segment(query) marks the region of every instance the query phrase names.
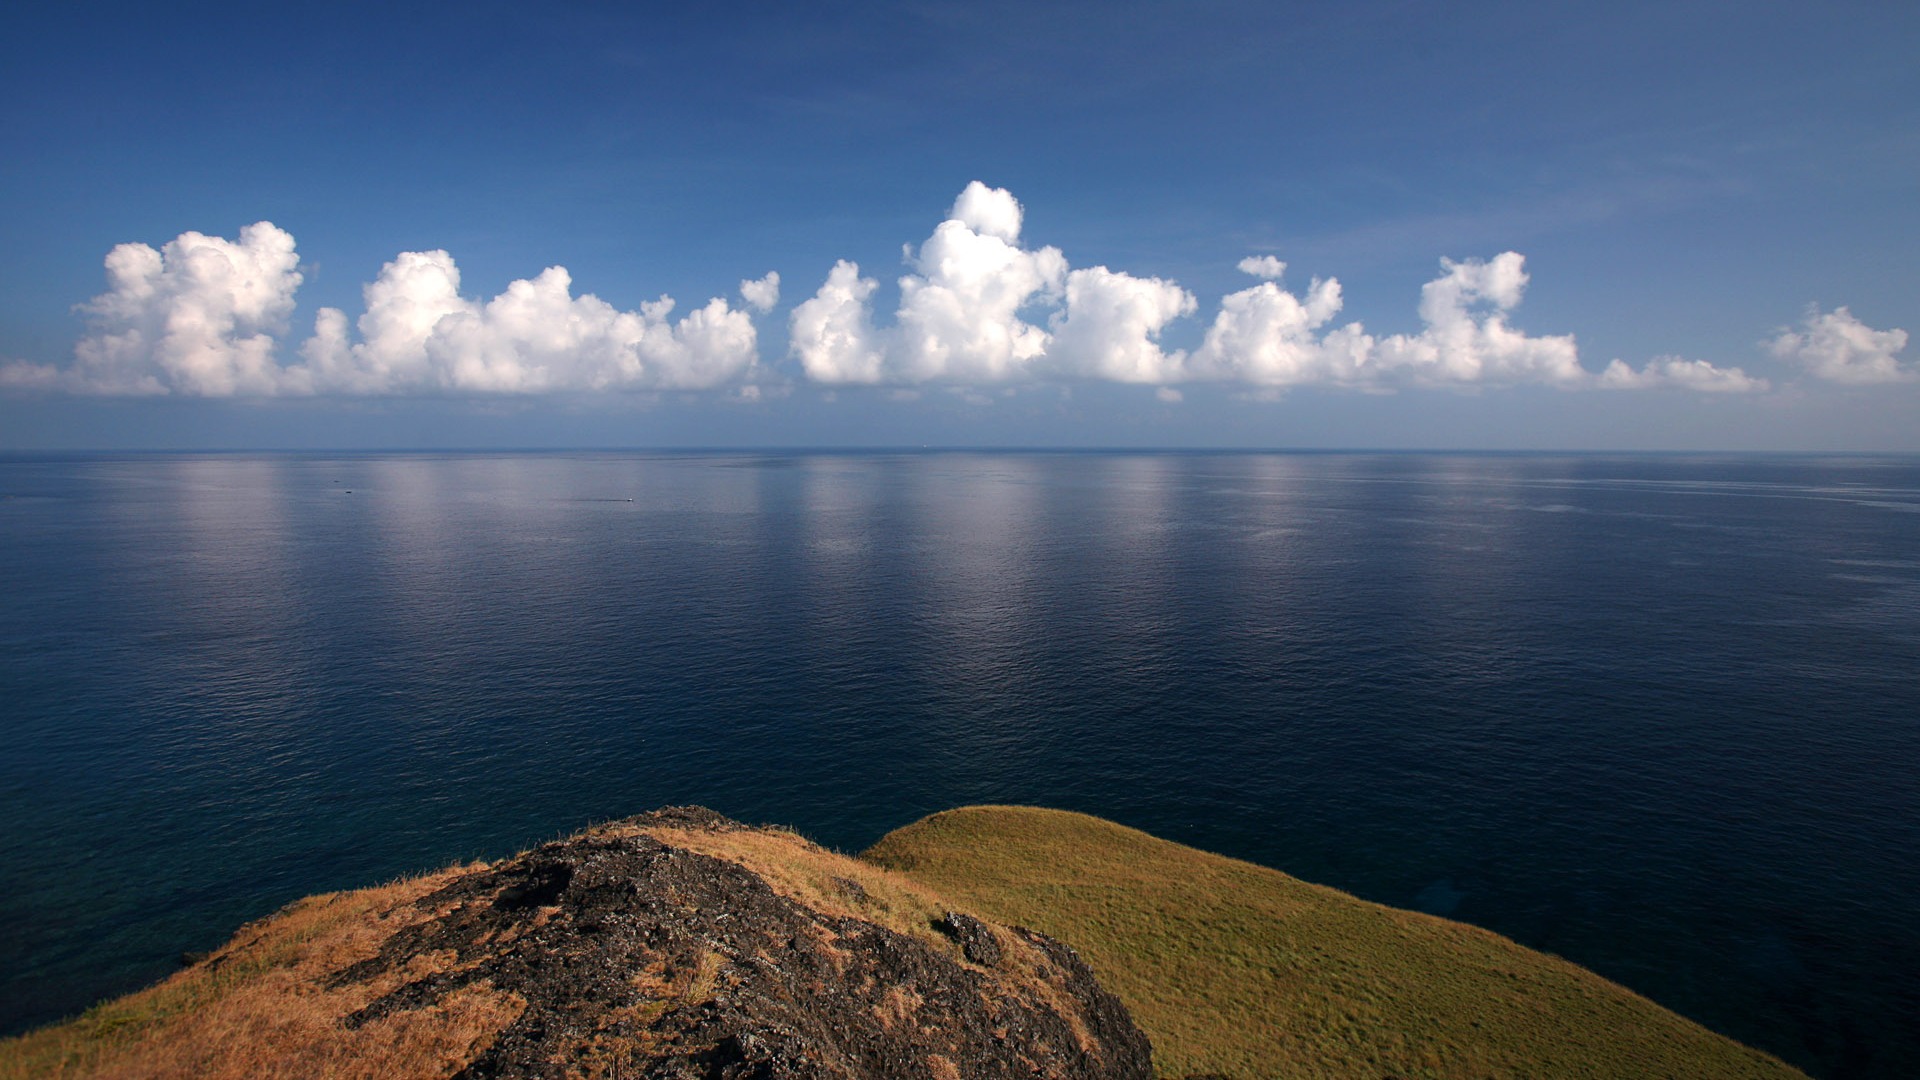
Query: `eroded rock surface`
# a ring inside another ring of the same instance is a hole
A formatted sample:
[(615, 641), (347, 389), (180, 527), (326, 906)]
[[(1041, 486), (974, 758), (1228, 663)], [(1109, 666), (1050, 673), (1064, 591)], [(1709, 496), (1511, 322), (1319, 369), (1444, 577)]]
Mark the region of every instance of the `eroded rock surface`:
[[(680, 807), (551, 844), (456, 880), (419, 903), (436, 914), (394, 933), (375, 956), (336, 973), (333, 982), (393, 985), (396, 972), (407, 977), (348, 1019), (357, 1026), (401, 1010), (429, 1009), (464, 988), (481, 984), (524, 1000), (525, 1008), (458, 1074), (463, 1077), (842, 1078), (1102, 1077), (1148, 1079), (1149, 1046), (1117, 999), (1102, 989), (1073, 950), (1031, 930), (995, 926), (958, 911), (937, 916), (922, 935), (810, 906), (780, 893), (765, 878), (740, 864), (676, 846), (645, 830), (725, 833), (746, 828), (709, 811)], [(856, 881), (838, 891), (853, 908), (873, 902)]]

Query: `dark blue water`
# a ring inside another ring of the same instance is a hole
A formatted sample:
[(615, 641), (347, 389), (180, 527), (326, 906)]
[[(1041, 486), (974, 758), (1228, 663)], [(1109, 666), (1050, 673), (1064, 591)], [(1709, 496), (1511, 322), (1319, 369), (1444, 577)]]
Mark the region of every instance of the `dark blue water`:
[(132, 457), (0, 460), (0, 1029), (17, 1030), (150, 980), (289, 898), (520, 847), (601, 819), (685, 801), (792, 826), (846, 850), (940, 807), (995, 800), (1077, 808), (1362, 894), (1467, 919), (1581, 962), (1699, 1020), (1831, 1076), (1920, 1076), (1920, 687), (1920, 459), (939, 453), (824, 455), (601, 454)]

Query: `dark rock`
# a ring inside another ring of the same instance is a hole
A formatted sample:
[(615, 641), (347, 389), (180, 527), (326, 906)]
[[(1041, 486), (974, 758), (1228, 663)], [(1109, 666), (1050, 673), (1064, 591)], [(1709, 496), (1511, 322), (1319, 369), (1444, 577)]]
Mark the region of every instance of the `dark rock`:
[(934, 926), (960, 944), (968, 961), (988, 967), (997, 965), (1001, 959), (1001, 950), (991, 931), (983, 921), (963, 913), (949, 911)]
[[(968, 964), (937, 943), (858, 919), (829, 915), (777, 894), (767, 882), (743, 866), (612, 828), (547, 845), (513, 860), (463, 876), (420, 902), (421, 910), (445, 913), (396, 932), (373, 957), (338, 972), (334, 986), (384, 979), (389, 986), (415, 956), (450, 956), (434, 973), (412, 977), (348, 1018), (352, 1027), (398, 1011), (429, 1007), (466, 986), (483, 982), (526, 1001), (526, 1006), (459, 1075), (466, 1078), (612, 1075), (670, 1080), (697, 1078), (782, 1080), (799, 1077), (948, 1080), (1011, 1077), (1150, 1079), (1150, 1047), (1117, 999), (1099, 987), (1085, 963), (1067, 946), (1029, 930), (996, 931), (974, 916), (949, 911), (935, 925), (958, 944)], [(746, 827), (701, 808), (671, 808), (633, 820), (634, 824), (725, 833)]]
[(510, 911), (555, 904), (572, 880), (573, 868), (562, 861), (532, 867), (526, 881), (510, 885), (503, 889), (494, 901), (496, 907)]
[(675, 806), (663, 808), (625, 819), (627, 823), (644, 828), (665, 827), (723, 832), (744, 830), (750, 827), (702, 806)]

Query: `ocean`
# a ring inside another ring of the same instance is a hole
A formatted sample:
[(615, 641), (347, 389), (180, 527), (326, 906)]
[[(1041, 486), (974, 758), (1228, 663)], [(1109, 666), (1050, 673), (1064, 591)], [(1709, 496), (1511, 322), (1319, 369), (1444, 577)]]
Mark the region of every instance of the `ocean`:
[(927, 812), (973, 802), (1029, 803), (1081, 810), (1396, 905), (1452, 916), (1579, 962), (1699, 1021), (1831, 1078), (1920, 1076), (1920, 593), (1920, 460), (1913, 457), (1046, 452), (20, 455), (0, 458), (0, 977), (0, 1031), (17, 1032), (146, 983), (290, 899), (521, 848), (607, 818), (691, 802), (853, 851)]

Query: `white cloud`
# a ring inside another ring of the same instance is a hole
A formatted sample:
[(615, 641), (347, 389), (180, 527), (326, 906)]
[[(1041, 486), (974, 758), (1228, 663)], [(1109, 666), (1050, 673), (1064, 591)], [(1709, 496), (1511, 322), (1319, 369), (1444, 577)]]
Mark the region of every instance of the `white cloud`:
[(1185, 352), (1165, 352), (1158, 343), (1159, 335), (1170, 321), (1192, 313), (1198, 305), (1193, 295), (1173, 283), (1157, 278), (1140, 278), (1099, 266), (1071, 271), (1067, 276), (1065, 308), (1052, 318), (1053, 339), (1047, 351), (1047, 369), (1063, 374), (1132, 383), (1159, 384), (1184, 380)]
[(362, 343), (352, 344), (344, 311), (323, 307), (316, 316), (314, 334), (299, 349), (307, 362), (293, 381), (307, 391), (324, 390), (348, 394), (387, 394), (433, 382), (433, 362), (426, 347), (441, 319), (473, 312), (475, 306), (460, 296), (460, 274), (451, 256), (444, 251), (404, 252), (383, 267), (378, 279), (362, 288), (365, 310), (358, 322)]
[(1162, 402), (1168, 404), (1178, 404), (1184, 400), (1184, 396), (1181, 391), (1168, 387), (1161, 387), (1155, 390), (1155, 397)]
[[(1011, 193), (974, 180), (918, 249), (908, 245), (893, 317), (877, 326), (872, 308), (879, 283), (843, 259), (789, 316), (789, 350), (807, 379), (821, 384), (970, 387), (1088, 379), (1159, 387), (1162, 401), (1180, 401), (1176, 385), (1205, 380), (1238, 384), (1269, 397), (1303, 384), (1384, 392), (1412, 386), (1545, 386), (1626, 390), (1672, 388), (1711, 393), (1758, 392), (1770, 384), (1739, 369), (1667, 355), (1636, 369), (1617, 359), (1597, 374), (1582, 368), (1572, 335), (1530, 335), (1509, 322), (1530, 283), (1524, 256), (1510, 250), (1487, 260), (1440, 260), (1440, 274), (1420, 289), (1418, 333), (1375, 337), (1358, 320), (1336, 325), (1344, 298), (1339, 280), (1314, 278), (1301, 294), (1282, 285), (1287, 265), (1272, 253), (1241, 258), (1237, 268), (1261, 281), (1223, 297), (1195, 347), (1170, 347), (1163, 342), (1200, 304), (1175, 281), (1096, 267), (1072, 268), (1059, 248), (1023, 243), (1024, 209)], [(568, 271), (555, 265), (487, 300), (463, 295), (459, 268), (446, 251), (402, 252), (364, 287), (361, 315), (323, 307), (291, 360), (277, 356), (302, 278), (292, 235), (261, 221), (229, 240), (188, 231), (158, 250), (143, 244), (120, 244), (106, 258), (109, 290), (80, 308), (91, 322), (70, 366), (0, 363), (0, 389), (124, 394), (269, 395), (514, 394), (729, 389), (748, 401), (761, 393), (755, 313), (771, 312), (781, 299), (779, 273), (739, 281), (739, 308), (719, 297), (678, 316), (670, 296), (625, 311), (589, 293), (576, 294)], [(1843, 308), (1809, 312), (1800, 331), (1781, 330), (1768, 347), (1821, 379), (1862, 384), (1920, 380), (1920, 372), (1897, 361), (1907, 332), (1873, 330)]]
[(15, 360), (0, 363), (0, 390), (35, 391), (43, 392), (84, 389), (74, 383), (69, 371), (53, 365), (36, 364), (28, 361)]
[[(1332, 325), (1344, 302), (1338, 279), (1314, 279), (1302, 297), (1279, 284), (1287, 265), (1274, 255), (1247, 256), (1237, 268), (1264, 281), (1226, 296), (1196, 350), (1166, 349), (1160, 339), (1175, 321), (1197, 312), (1196, 298), (1173, 281), (1118, 272), (1102, 266), (1071, 270), (1059, 249), (1021, 247), (1022, 208), (1009, 192), (971, 182), (924, 245), (905, 254), (914, 272), (902, 277), (894, 326), (876, 327), (871, 307), (878, 283), (842, 260), (814, 296), (796, 307), (791, 318), (790, 349), (810, 379), (821, 382), (908, 385), (933, 382), (967, 385), (1037, 378), (1081, 378), (1164, 386), (1199, 380), (1227, 381), (1270, 389), (1316, 384), (1378, 391), (1410, 386), (1553, 386), (1567, 389), (1676, 387), (1704, 392), (1751, 392), (1768, 386), (1741, 370), (1670, 357), (1658, 358), (1637, 371), (1618, 361), (1598, 376), (1582, 367), (1573, 335), (1530, 335), (1508, 321), (1530, 282), (1523, 255), (1509, 250), (1487, 261), (1441, 259), (1441, 273), (1420, 290), (1420, 332), (1376, 338), (1359, 322)], [(1029, 312), (1051, 307), (1043, 329)]]
[(1855, 318), (1846, 306), (1842, 306), (1826, 314), (1812, 308), (1803, 321), (1804, 333), (1796, 333), (1784, 327), (1768, 346), (1777, 357), (1799, 362), (1815, 377), (1850, 384), (1867, 384), (1911, 381), (1920, 375), (1911, 368), (1900, 364), (1895, 355), (1904, 349), (1909, 337), (1903, 329), (1876, 331)]
[(1017, 243), (1023, 222), (1023, 210), (1008, 190), (989, 188), (978, 180), (969, 183), (955, 201), (949, 216), (973, 232), (1001, 240), (1010, 245)]
[(1318, 333), (1340, 309), (1343, 303), (1338, 280), (1314, 280), (1304, 301), (1270, 280), (1227, 296), (1195, 355), (1193, 368), (1196, 376), (1270, 386), (1312, 384), (1361, 385), (1372, 379), (1373, 339), (1356, 323), (1324, 335)]
[(1019, 208), (1003, 190), (979, 196), (977, 181), (957, 200), (953, 217), (942, 223), (922, 246), (913, 266), (920, 272), (902, 277), (895, 360), (908, 381), (947, 379), (966, 382), (993, 381), (1015, 374), (1046, 350), (1047, 332), (1022, 320), (1017, 313), (1039, 294), (1058, 295), (1066, 268), (1065, 260), (1054, 247), (1029, 253), (1018, 246)]
[(1269, 280), (1277, 280), (1284, 275), (1286, 264), (1271, 254), (1262, 256), (1249, 256), (1239, 261), (1236, 268), (1247, 274)]
[[(1507, 385), (1540, 383), (1572, 387), (1586, 383), (1591, 377), (1580, 365), (1572, 336), (1533, 337), (1508, 325), (1505, 314), (1519, 303), (1528, 279), (1521, 254), (1507, 251), (1489, 262), (1441, 260), (1442, 275), (1423, 286), (1419, 312), (1425, 325), (1420, 333), (1376, 339), (1358, 322), (1325, 329), (1344, 304), (1338, 279), (1314, 279), (1303, 300), (1271, 280), (1227, 296), (1193, 361), (1195, 376), (1271, 386), (1331, 385), (1383, 390), (1408, 382), (1426, 385)], [(1269, 257), (1242, 261), (1240, 268), (1262, 276), (1276, 276), (1285, 266)]]
[[(242, 228), (237, 242), (188, 231), (158, 251), (144, 244), (120, 244), (105, 259), (110, 289), (82, 308), (93, 322), (68, 368), (12, 362), (0, 369), (0, 387), (116, 394), (180, 394), (202, 396), (264, 396), (280, 394), (398, 394), (416, 392), (532, 393), (616, 389), (706, 389), (739, 380), (753, 371), (758, 339), (749, 315), (718, 298), (674, 321), (668, 296), (625, 312), (588, 293), (575, 297), (567, 270), (554, 266), (485, 302), (461, 296), (459, 268), (445, 251), (401, 253), (363, 291), (365, 305), (355, 343), (344, 311), (321, 308), (312, 335), (298, 349), (301, 362), (284, 366), (276, 356), (301, 280), (293, 236), (266, 221)], [(769, 307), (777, 300), (778, 277), (741, 283), (748, 304)]]
[(1020, 317), (1019, 311), (1037, 299), (1056, 300), (1062, 292), (1067, 263), (1055, 247), (1028, 251), (1018, 244), (1023, 212), (1010, 193), (974, 181), (958, 196), (947, 218), (908, 260), (915, 272), (898, 279), (901, 297), (894, 327), (875, 330), (867, 304), (878, 283), (860, 276), (857, 264), (841, 260), (814, 297), (795, 308), (790, 324), (790, 348), (810, 378), (825, 382), (912, 383), (935, 381), (976, 384), (1022, 376), (1046, 350), (1050, 334)]
[(283, 331), (301, 281), (293, 236), (266, 221), (243, 227), (236, 242), (187, 231), (158, 250), (139, 242), (116, 246), (104, 260), (110, 289), (81, 307), (92, 326), (76, 347), (74, 365), (64, 370), (39, 365), (9, 364), (0, 381), (15, 387), (58, 388), (87, 393), (226, 396), (274, 393), (281, 373), (274, 359), (277, 333)]
[(445, 251), (404, 253), (384, 267), (378, 279), (363, 289), (366, 310), (358, 322), (361, 342), (349, 344), (344, 312), (322, 308), (316, 319), (314, 335), (300, 349), (307, 364), (287, 371), (290, 385), (315, 393), (391, 394), (422, 390), (513, 394), (620, 389), (709, 389), (747, 375), (757, 356), (756, 331), (749, 316), (716, 297), (677, 321), (669, 320), (676, 303), (668, 297), (640, 305), (639, 311), (623, 311), (591, 294), (573, 295), (571, 277), (563, 267), (550, 267), (532, 279), (517, 280), (486, 304), (460, 296), (459, 270)]
[[(1058, 248), (1027, 249), (1019, 243), (1024, 211), (1009, 192), (974, 181), (963, 190), (944, 219), (917, 251), (906, 249), (912, 272), (899, 279), (900, 299), (893, 327), (875, 328), (869, 304), (878, 282), (860, 276), (857, 264), (840, 261), (816, 295), (796, 307), (790, 323), (790, 349), (810, 378), (824, 382), (979, 384), (1048, 375), (1152, 383), (1179, 380), (1184, 353), (1163, 351), (1157, 339), (1168, 323), (1195, 310), (1194, 297), (1173, 283), (1095, 267), (1071, 271)], [(1054, 308), (1045, 328), (1022, 317), (1029, 307)]]
[(1426, 328), (1418, 335), (1395, 335), (1378, 342), (1378, 366), (1426, 384), (1510, 384), (1537, 383), (1577, 386), (1590, 377), (1580, 366), (1572, 335), (1532, 337), (1506, 324), (1506, 313), (1518, 304), (1529, 279), (1524, 269), (1524, 257), (1510, 250), (1487, 262), (1442, 260), (1443, 275), (1423, 286), (1419, 311)]
[(882, 381), (884, 359), (877, 333), (872, 326), (867, 304), (878, 283), (873, 279), (860, 277), (858, 264), (840, 259), (814, 296), (796, 306), (790, 317), (790, 348), (809, 378), (823, 383), (876, 383)]
[(1722, 368), (1705, 361), (1684, 359), (1677, 357), (1659, 357), (1637, 371), (1617, 358), (1593, 381), (1598, 388), (1630, 390), (1657, 388), (1675, 388), (1707, 393), (1754, 393), (1767, 391), (1771, 386), (1766, 379), (1749, 376), (1739, 367)]
[(764, 313), (769, 312), (778, 303), (780, 278), (777, 272), (771, 271), (762, 278), (756, 280), (750, 279), (740, 281), (739, 290), (744, 302), (755, 310)]

